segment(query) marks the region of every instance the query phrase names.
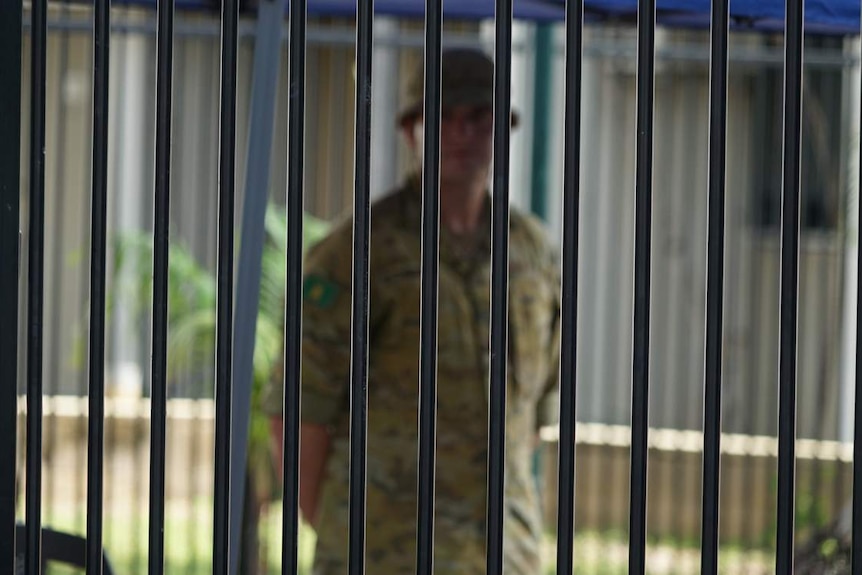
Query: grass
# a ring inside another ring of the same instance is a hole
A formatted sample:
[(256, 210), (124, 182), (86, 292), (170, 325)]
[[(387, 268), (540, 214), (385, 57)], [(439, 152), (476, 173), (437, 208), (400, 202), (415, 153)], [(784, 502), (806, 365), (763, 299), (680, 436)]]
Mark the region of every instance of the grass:
[[(166, 507), (165, 552), (165, 572), (180, 575), (209, 575), (212, 571), (212, 504), (210, 498), (200, 498), (188, 503), (169, 503)], [(106, 509), (104, 521), (104, 549), (117, 575), (135, 575), (146, 572), (148, 543), (147, 508), (128, 502), (126, 506), (116, 505)], [(575, 575), (624, 575), (628, 573), (628, 547), (625, 535), (620, 533), (587, 532), (576, 535), (574, 550)], [(647, 558), (647, 573), (651, 575), (692, 575), (700, 573), (700, 550), (696, 544), (676, 544), (667, 540), (648, 543)], [(729, 546), (721, 548), (720, 571), (727, 574), (767, 575), (774, 571), (772, 554), (767, 551), (751, 551)], [(267, 575), (281, 575), (281, 507), (276, 503), (261, 517), (261, 556)], [(64, 510), (53, 509), (51, 527), (74, 533), (84, 533), (83, 509), (68, 508)], [(309, 575), (314, 549), (314, 532), (303, 523), (300, 530), (298, 575)], [(556, 541), (552, 534), (545, 539), (544, 552), (547, 564), (552, 564), (556, 555)], [(47, 575), (73, 575), (77, 571), (57, 566), (49, 569)], [(556, 569), (550, 565), (543, 575), (555, 575)]]
[[(576, 535), (574, 545), (574, 575), (628, 575), (628, 546), (626, 538), (618, 533), (585, 532)], [(681, 544), (665, 540), (661, 541), (647, 542), (646, 573), (653, 575), (699, 575), (701, 571), (701, 555), (699, 545)], [(773, 555), (765, 551), (743, 550), (729, 546), (720, 549), (719, 564), (719, 571), (724, 574), (766, 575), (773, 572)], [(549, 535), (545, 542), (544, 555), (547, 563), (554, 563), (556, 552), (556, 539)], [(545, 575), (556, 575), (556, 569), (551, 565), (546, 568)]]
[[(180, 575), (210, 575), (212, 571), (212, 551), (213, 539), (212, 520), (213, 512), (211, 498), (199, 498), (191, 502), (169, 502), (165, 509), (165, 572)], [(146, 572), (148, 559), (148, 509), (129, 502), (125, 505), (105, 506), (103, 547), (116, 575), (135, 575)], [(261, 531), (261, 547), (265, 555), (262, 562), (268, 566), (267, 572), (280, 575), (281, 531), (281, 504), (272, 506), (262, 518)], [(80, 506), (54, 506), (44, 524), (56, 530), (82, 535), (86, 533), (84, 509)], [(313, 530), (303, 524), (300, 531), (299, 554), (299, 575), (309, 575), (315, 538)], [(61, 565), (50, 565), (47, 575), (78, 575), (80, 571)]]

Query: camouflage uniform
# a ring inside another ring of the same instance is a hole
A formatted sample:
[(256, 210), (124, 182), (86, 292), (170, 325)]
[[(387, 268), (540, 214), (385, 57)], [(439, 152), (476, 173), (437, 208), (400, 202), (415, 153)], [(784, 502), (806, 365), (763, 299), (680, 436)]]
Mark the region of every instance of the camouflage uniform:
[[(372, 206), (370, 290), (369, 403), (367, 467), (367, 573), (393, 575), (415, 573), (421, 243), (421, 192), (416, 178)], [(472, 256), (444, 229), (440, 230), (435, 545), (435, 573), (467, 575), (485, 573), (485, 545), (490, 283), (490, 201), (487, 197)], [(506, 575), (540, 574), (541, 519), (539, 501), (530, 467), (538, 425), (553, 416), (557, 371), (559, 297), (556, 263), (545, 243), (544, 232), (536, 221), (513, 210), (510, 219), (509, 316), (509, 359), (506, 425), (505, 541), (504, 548)], [(314, 575), (341, 575), (347, 572), (349, 456), (349, 393), (352, 226), (346, 221), (309, 253), (305, 267), (303, 323), (302, 420), (331, 427), (332, 445), (321, 491)], [(268, 403), (280, 407), (279, 397)]]

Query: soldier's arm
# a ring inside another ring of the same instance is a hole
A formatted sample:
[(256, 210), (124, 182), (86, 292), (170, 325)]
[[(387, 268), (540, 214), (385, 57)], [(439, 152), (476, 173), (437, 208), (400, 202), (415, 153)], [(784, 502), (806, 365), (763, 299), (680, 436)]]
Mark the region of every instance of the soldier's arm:
[(536, 446), (540, 443), (539, 433), (541, 426), (559, 424), (559, 382), (561, 323), (561, 289), (558, 264), (559, 260), (554, 252), (549, 249), (546, 252), (546, 274), (554, 295), (550, 303), (552, 320), (551, 329), (550, 345), (548, 351), (549, 371), (542, 398), (540, 402), (537, 418)]
[(319, 496), (326, 464), (329, 455), (331, 439), (328, 429), (322, 425), (310, 423), (302, 423), (300, 439), (300, 464), (299, 503), (302, 514), (306, 521), (314, 527), (317, 523)]
[[(349, 376), (351, 340), (351, 312), (352, 228), (346, 225), (342, 225), (311, 250), (306, 260), (303, 289), (302, 380), (300, 459), (300, 508), (303, 516), (310, 524), (315, 525), (333, 439), (332, 433), (343, 421), (349, 408)], [(272, 420), (272, 429), (280, 461), (282, 456), (282, 421), (280, 412)], [(372, 304), (370, 322), (374, 324), (377, 307)], [(374, 293), (375, 286), (372, 280), (371, 288)], [(372, 292), (372, 301), (377, 300)]]
[[(316, 527), (320, 489), (332, 439), (326, 426), (310, 423), (301, 423), (300, 437), (299, 494), (299, 503), (302, 517), (311, 525)], [(271, 435), (275, 445), (279, 477), (283, 471), (283, 417), (275, 416), (270, 419)]]
[[(303, 288), (302, 390), (300, 453), (300, 507), (305, 519), (314, 526), (317, 522), (318, 511), (324, 504), (322, 499), (328, 464), (334, 441), (340, 441), (349, 408), (349, 392), (351, 349), (351, 317), (352, 227), (342, 225), (312, 250), (307, 260)], [(373, 326), (380, 307), (376, 304), (375, 283), (371, 277), (371, 306), (369, 320)]]

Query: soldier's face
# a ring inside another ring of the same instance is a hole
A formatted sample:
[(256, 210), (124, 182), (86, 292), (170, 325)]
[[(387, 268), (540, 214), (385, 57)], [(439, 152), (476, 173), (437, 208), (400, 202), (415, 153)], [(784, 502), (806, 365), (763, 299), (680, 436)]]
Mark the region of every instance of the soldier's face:
[(492, 142), (493, 112), (490, 107), (458, 106), (443, 110), (441, 120), (441, 184), (467, 184), (486, 181), (492, 159)]
[[(492, 159), (493, 110), (488, 106), (455, 106), (442, 109), (441, 118), (440, 165), (441, 186), (468, 186), (480, 183), (484, 184), (487, 180)], [(420, 117), (407, 134), (411, 147), (421, 160), (423, 147), (423, 125)]]

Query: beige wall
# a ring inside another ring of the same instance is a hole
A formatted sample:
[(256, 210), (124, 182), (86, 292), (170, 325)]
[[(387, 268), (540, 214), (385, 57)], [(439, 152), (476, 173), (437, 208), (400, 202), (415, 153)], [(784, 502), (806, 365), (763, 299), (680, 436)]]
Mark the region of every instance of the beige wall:
[[(730, 435), (723, 437), (720, 534), (724, 543), (755, 545), (763, 543), (775, 521), (776, 442), (774, 438)], [(700, 434), (651, 429), (648, 484), (648, 537), (693, 542), (700, 538), (701, 496), (701, 472)], [(628, 428), (579, 424), (576, 457), (576, 531), (627, 531), (629, 512), (629, 463)], [(108, 400), (106, 405), (105, 510), (121, 511), (137, 504), (142, 511), (148, 506), (149, 446), (149, 404), (145, 400)], [(170, 400), (168, 409), (166, 501), (176, 506), (212, 495), (214, 407), (211, 401)], [(86, 502), (86, 400), (71, 398), (46, 398), (44, 427), (43, 500), (63, 508)], [(823, 520), (834, 519), (850, 498), (852, 475), (852, 445), (839, 443), (802, 441), (797, 444), (797, 528), (803, 536), (815, 497)], [(544, 506), (549, 529), (556, 522), (557, 443), (547, 436), (542, 450)]]
[[(777, 441), (770, 437), (727, 436), (723, 441), (735, 445), (730, 449), (723, 448), (721, 463), (720, 508), (720, 537), (723, 544), (768, 545), (776, 520)], [(651, 438), (657, 433), (679, 438), (679, 448), (651, 445), (648, 457), (647, 537), (690, 542), (699, 542), (701, 531), (702, 455), (699, 436), (692, 446), (695, 436), (666, 431), (651, 430)], [(630, 449), (626, 441), (599, 441), (578, 441), (576, 452), (575, 528), (577, 532), (597, 530), (624, 533), (628, 530), (629, 512)], [(852, 445), (832, 442), (800, 442), (797, 447), (796, 481), (797, 533), (802, 540), (809, 533), (813, 521), (832, 522), (849, 502), (852, 491)], [(557, 446), (556, 442), (546, 442), (543, 456), (545, 513), (550, 528), (556, 524)], [(619, 436), (621, 428), (607, 437)]]

